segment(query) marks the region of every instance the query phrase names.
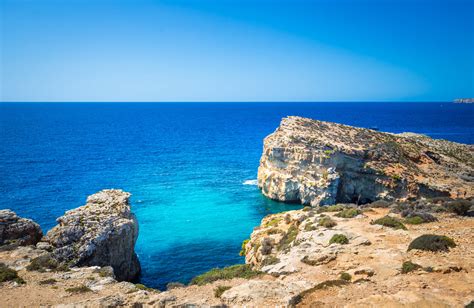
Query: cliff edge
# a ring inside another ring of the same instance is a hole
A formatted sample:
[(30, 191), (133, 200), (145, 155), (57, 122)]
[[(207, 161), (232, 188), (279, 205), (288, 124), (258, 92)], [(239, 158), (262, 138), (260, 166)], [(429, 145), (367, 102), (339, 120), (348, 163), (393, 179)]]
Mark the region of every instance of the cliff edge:
[(304, 118), (291, 116), (283, 119), (276, 131), (265, 138), (263, 151), (258, 172), (258, 185), (264, 195), (275, 200), (287, 202), (295, 202), (314, 206), (341, 203), (351, 203), (364, 204), (379, 200), (399, 201), (423, 197), (431, 198), (436, 197), (468, 198), (474, 196), (474, 146), (433, 139), (423, 135), (409, 133), (393, 134)]
[(138, 223), (136, 217), (131, 211), (129, 203), (130, 194), (121, 190), (104, 190), (88, 197), (85, 205), (69, 211), (57, 219), (58, 225), (48, 232), (40, 246), (50, 250), (54, 259), (69, 266), (111, 266), (117, 279), (130, 281), (136, 279), (140, 272), (140, 264), (134, 249), (138, 234)]

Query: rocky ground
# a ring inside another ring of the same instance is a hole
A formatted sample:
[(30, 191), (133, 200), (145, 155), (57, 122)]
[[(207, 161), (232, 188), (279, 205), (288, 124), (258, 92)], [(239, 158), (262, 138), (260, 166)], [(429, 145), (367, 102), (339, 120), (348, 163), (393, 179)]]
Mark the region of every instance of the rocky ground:
[[(259, 307), (278, 306), (321, 307), (463, 307), (474, 300), (474, 219), (451, 212), (430, 212), (437, 221), (412, 225), (406, 223), (407, 213), (398, 214), (399, 206), (385, 204), (383, 208), (355, 208), (349, 206), (340, 218), (344, 206), (325, 208), (339, 211), (325, 212), (317, 208), (311, 208), (272, 215), (263, 219), (261, 226), (257, 227), (244, 247), (247, 263), (253, 267), (254, 276), (249, 279), (230, 277), (197, 285), (181, 286), (162, 292), (128, 282), (119, 282), (113, 278), (113, 269), (109, 267), (79, 267), (63, 270), (27, 270), (31, 260), (47, 252), (32, 246), (26, 246), (0, 252), (0, 262), (17, 271), (25, 284), (11, 281), (1, 283), (0, 294), (5, 307), (52, 305), (81, 307), (118, 306), (138, 307), (143, 306), (157, 307), (186, 305), (205, 306), (236, 306)], [(409, 244), (417, 237), (424, 234), (444, 235), (453, 239), (457, 246), (436, 252), (416, 250), (407, 251)], [(397, 229), (372, 223), (387, 215), (397, 218), (407, 229)], [(402, 273), (402, 263), (409, 261), (420, 266), (407, 273)], [(346, 235), (347, 243), (329, 243), (335, 234)], [(223, 288), (222, 294), (216, 294), (217, 288)], [(328, 218), (336, 225), (327, 224)]]
[(421, 135), (408, 133), (397, 135), (361, 128), (297, 117), (288, 117), (283, 119), (275, 132), (265, 138), (263, 151), (258, 172), (258, 184), (263, 194), (275, 200), (301, 203), (314, 206), (346, 202), (363, 204), (382, 199), (389, 200), (401, 200), (424, 197), (430, 198), (442, 196), (456, 198), (468, 198), (474, 196), (474, 146), (445, 141), (437, 140)]

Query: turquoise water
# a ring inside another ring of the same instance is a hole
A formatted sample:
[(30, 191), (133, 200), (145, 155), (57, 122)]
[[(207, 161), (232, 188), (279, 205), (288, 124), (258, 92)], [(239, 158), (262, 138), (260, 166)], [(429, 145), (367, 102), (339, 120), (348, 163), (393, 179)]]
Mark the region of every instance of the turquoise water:
[(266, 214), (300, 207), (270, 201), (261, 195), (256, 186), (242, 184), (248, 180), (255, 180), (264, 137), (275, 130), (281, 118), (288, 115), (297, 115), (366, 127), (378, 126), (380, 130), (394, 132), (412, 131), (461, 142), (474, 143), (474, 110), (472, 105), (441, 103), (348, 103), (212, 104), (153, 104), (123, 103), (117, 104), (0, 104), (0, 191), (3, 197), (2, 208), (10, 208), (20, 215), (37, 220), (45, 231), (55, 225), (55, 219), (69, 209), (82, 205), (88, 195), (105, 188), (121, 188), (132, 193), (132, 207), (139, 220), (140, 232), (136, 249), (143, 267), (142, 282), (150, 286), (162, 288), (170, 281), (187, 282), (194, 276), (213, 268), (244, 262), (243, 258), (238, 255), (241, 243)]

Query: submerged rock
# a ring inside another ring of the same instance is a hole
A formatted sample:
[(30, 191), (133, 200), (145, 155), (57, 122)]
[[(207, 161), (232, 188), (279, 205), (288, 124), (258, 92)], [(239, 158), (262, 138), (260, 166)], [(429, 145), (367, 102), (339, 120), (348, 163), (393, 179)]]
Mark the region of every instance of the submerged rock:
[(0, 245), (3, 249), (15, 247), (19, 246), (34, 245), (40, 240), (43, 234), (39, 225), (30, 219), (22, 218), (16, 215), (16, 213), (7, 209), (5, 210), (0, 210)]
[(436, 140), (422, 135), (407, 133), (397, 135), (361, 128), (297, 117), (288, 117), (283, 119), (277, 130), (265, 138), (263, 151), (258, 172), (258, 184), (263, 194), (272, 199), (287, 202), (296, 202), (314, 206), (341, 203), (354, 203), (363, 204), (382, 199), (394, 201), (420, 197), (439, 197), (468, 198), (474, 196), (474, 147), (443, 140)]
[(86, 205), (69, 211), (57, 219), (58, 225), (48, 232), (44, 240), (52, 246), (52, 256), (60, 262), (73, 266), (111, 266), (118, 280), (134, 280), (140, 274), (140, 265), (134, 249), (135, 243), (138, 236), (138, 223), (135, 216), (130, 209), (129, 200), (130, 194), (121, 190), (104, 190), (88, 197)]

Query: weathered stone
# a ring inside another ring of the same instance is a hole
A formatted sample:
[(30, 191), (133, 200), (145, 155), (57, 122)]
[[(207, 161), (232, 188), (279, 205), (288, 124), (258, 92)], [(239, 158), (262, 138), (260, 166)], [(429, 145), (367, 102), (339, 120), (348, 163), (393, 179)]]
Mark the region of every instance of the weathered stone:
[(390, 200), (404, 200), (408, 198), (449, 196), (455, 198), (466, 198), (474, 196), (474, 189), (472, 184), (474, 171), (474, 147), (443, 140), (436, 140), (422, 135), (406, 133), (398, 135), (298, 117), (287, 117), (282, 120), (278, 129), (264, 140), (264, 148), (258, 172), (258, 184), (263, 194), (272, 199), (288, 202), (297, 202), (314, 206), (348, 202), (363, 204), (381, 199)]
[(5, 210), (0, 210), (0, 245), (4, 249), (6, 249), (19, 246), (34, 245), (42, 238), (42, 231), (39, 225), (30, 219), (22, 218), (16, 215), (16, 213), (7, 209)]
[(134, 247), (138, 234), (138, 223), (135, 216), (130, 209), (129, 200), (130, 194), (121, 190), (104, 190), (88, 197), (86, 205), (66, 212), (63, 216), (57, 219), (58, 225), (49, 231), (43, 240), (53, 246), (52, 254), (59, 262), (66, 263), (71, 266), (111, 266), (118, 280), (131, 280), (136, 279), (140, 271), (140, 264), (134, 251)]

